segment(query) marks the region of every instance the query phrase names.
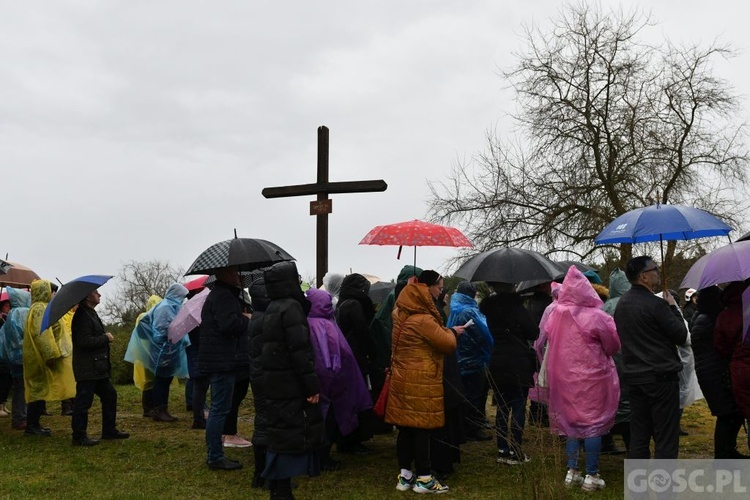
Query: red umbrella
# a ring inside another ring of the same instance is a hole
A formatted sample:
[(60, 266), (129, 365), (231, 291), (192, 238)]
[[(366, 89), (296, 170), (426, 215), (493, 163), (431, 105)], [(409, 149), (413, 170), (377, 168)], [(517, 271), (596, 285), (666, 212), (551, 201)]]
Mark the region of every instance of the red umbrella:
[(400, 258), (402, 246), (414, 246), (414, 263), (416, 267), (416, 246), (474, 247), (472, 243), (456, 228), (415, 220), (386, 225), (378, 226), (369, 231), (359, 244), (363, 245), (399, 245), (398, 258)]
[(188, 291), (201, 291), (205, 286), (205, 282), (209, 277), (208, 275), (202, 276), (189, 281), (183, 284)]

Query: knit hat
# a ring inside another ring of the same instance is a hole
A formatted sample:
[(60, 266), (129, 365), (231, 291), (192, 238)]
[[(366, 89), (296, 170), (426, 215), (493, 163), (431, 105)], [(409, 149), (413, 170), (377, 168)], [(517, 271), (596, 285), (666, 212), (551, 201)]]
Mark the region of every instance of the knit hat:
[(687, 290), (686, 291), (684, 296), (685, 298), (685, 302), (690, 301), (691, 297), (698, 291), (695, 289), (691, 288)]
[(423, 283), (429, 285), (427, 286), (431, 286), (436, 285), (441, 278), (439, 273), (433, 270), (424, 270), (419, 276), (418, 283)]
[(477, 290), (476, 286), (472, 283), (468, 281), (462, 281), (460, 284), (459, 282), (456, 292), (472, 297), (476, 296)]

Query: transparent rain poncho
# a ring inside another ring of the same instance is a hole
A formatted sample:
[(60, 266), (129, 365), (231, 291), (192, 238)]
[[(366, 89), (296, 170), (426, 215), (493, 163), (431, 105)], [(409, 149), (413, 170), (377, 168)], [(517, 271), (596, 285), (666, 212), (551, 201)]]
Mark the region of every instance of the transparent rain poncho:
[(133, 331), (124, 359), (129, 362), (142, 364), (145, 369), (158, 376), (183, 378), (187, 377), (187, 360), (185, 352), (185, 348), (190, 345), (189, 337), (185, 336), (175, 344), (170, 343), (168, 339), (168, 327), (181, 307), (188, 293), (187, 289), (181, 284), (173, 284), (167, 289), (164, 299), (142, 317)]

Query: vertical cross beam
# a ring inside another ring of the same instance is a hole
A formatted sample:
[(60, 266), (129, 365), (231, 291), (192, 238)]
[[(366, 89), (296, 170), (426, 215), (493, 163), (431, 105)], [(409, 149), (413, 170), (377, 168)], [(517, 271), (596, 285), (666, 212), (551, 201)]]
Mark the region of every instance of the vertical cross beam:
[[(316, 280), (318, 289), (322, 286), (323, 276), (327, 273), (328, 267), (328, 213), (319, 213), (316, 217)], [(317, 180), (317, 185), (322, 186), (327, 185), (329, 181), (329, 129), (321, 125), (318, 129)], [(324, 190), (320, 190), (317, 194), (317, 201), (323, 201), (328, 200), (328, 192)]]

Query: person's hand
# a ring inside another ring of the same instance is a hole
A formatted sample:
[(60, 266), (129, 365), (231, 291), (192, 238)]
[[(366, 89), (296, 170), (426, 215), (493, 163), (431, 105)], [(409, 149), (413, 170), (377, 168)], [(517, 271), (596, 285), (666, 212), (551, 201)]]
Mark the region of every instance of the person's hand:
[(242, 314), (249, 319), (251, 319), (252, 316), (251, 313), (243, 312)]
[(457, 325), (452, 327), (451, 328), (456, 332), (456, 336), (459, 336), (463, 334), (464, 332), (466, 327), (463, 325)]
[(307, 402), (313, 404), (317, 404), (319, 401), (319, 394), (316, 394), (312, 396), (306, 398)]
[(671, 293), (668, 292), (664, 293), (665, 297), (664, 298), (670, 306), (676, 306), (676, 302), (674, 298)]
[(114, 338), (113, 334), (109, 332), (106, 332), (105, 335), (108, 338), (109, 342), (112, 342)]

